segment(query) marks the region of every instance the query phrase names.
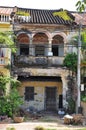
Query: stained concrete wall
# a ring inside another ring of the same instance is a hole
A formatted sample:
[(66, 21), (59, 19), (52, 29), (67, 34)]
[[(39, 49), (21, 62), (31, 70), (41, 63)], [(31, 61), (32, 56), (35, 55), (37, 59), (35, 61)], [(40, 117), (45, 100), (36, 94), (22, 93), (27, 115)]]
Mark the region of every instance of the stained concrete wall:
[(28, 86), (33, 86), (35, 91), (34, 93), (36, 93), (36, 95), (34, 95), (34, 101), (28, 101), (30, 102), (25, 101), (24, 106), (25, 107), (27, 108), (28, 107), (32, 106), (38, 110), (44, 110), (45, 108), (45, 87), (57, 87), (56, 98), (57, 110), (58, 108), (58, 97), (61, 93), (62, 95), (62, 83), (60, 82), (42, 82), (38, 81), (40, 82), (36, 81), (28, 81), (30, 82), (26, 81), (28, 82), (22, 82), (22, 85), (19, 89), (19, 91), (22, 97), (23, 96), (24, 97), (25, 88), (26, 86), (30, 87)]

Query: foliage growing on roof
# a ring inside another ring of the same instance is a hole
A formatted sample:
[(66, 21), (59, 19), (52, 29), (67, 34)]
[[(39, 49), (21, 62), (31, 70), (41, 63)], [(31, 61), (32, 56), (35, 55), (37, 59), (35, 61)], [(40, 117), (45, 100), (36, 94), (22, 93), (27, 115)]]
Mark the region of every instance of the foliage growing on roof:
[(30, 13), (28, 12), (22, 11), (18, 11), (17, 10), (16, 15), (25, 16), (30, 16)]
[(53, 14), (54, 16), (58, 16), (65, 20), (70, 21), (68, 20), (73, 21), (73, 19), (69, 16), (67, 11), (65, 10), (61, 10), (63, 11), (55, 12)]

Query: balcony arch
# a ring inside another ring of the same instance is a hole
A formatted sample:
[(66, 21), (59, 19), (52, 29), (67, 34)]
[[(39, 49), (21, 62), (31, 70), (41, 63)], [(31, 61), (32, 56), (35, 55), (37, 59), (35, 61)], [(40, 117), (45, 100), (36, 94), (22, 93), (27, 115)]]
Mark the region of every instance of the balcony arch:
[(48, 41), (49, 43), (48, 39), (48, 35), (47, 37), (46, 33), (41, 32), (37, 32), (33, 37), (34, 53), (34, 55), (37, 56), (46, 56), (47, 55)]
[(52, 40), (54, 36), (59, 35), (60, 37), (64, 37), (63, 38), (64, 43), (67, 43), (67, 36), (64, 32), (60, 32), (58, 33), (53, 33), (52, 38)]
[(17, 42), (23, 44), (28, 44), (30, 41), (29, 36), (25, 33), (20, 33), (17, 37)]
[(17, 44), (19, 48), (18, 50), (18, 54), (21, 55), (29, 55), (29, 47), (30, 39), (27, 33), (23, 32), (24, 33), (20, 32), (17, 34)]
[(48, 43), (48, 36), (45, 34), (47, 33), (40, 32), (36, 33), (33, 37), (33, 44), (38, 43)]

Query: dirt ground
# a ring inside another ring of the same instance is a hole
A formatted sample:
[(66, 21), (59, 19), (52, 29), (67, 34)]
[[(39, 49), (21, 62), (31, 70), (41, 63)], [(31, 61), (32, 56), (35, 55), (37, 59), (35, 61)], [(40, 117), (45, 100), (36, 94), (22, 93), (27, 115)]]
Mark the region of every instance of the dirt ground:
[(52, 114), (48, 113), (50, 114), (45, 114), (44, 116), (38, 117), (30, 117), (26, 118), (24, 122), (20, 123), (13, 123), (15, 122), (11, 123), (8, 123), (4, 122), (0, 123), (0, 130), (14, 130), (9, 128), (15, 128), (15, 130), (36, 130), (34, 129), (38, 126), (44, 127), (42, 128), (47, 128), (47, 130), (86, 130), (86, 126), (79, 125), (75, 126), (71, 125), (65, 125), (64, 122), (63, 118), (58, 117), (57, 114)]

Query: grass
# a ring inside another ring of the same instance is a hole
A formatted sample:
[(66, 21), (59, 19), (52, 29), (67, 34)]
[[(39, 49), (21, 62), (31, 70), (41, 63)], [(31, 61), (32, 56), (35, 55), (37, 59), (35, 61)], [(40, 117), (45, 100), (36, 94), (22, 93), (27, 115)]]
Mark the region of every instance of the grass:
[(52, 128), (51, 129), (49, 128), (45, 128), (41, 126), (37, 126), (36, 128), (35, 126), (35, 130), (57, 130)]
[(86, 128), (82, 128), (84, 129), (78, 129), (81, 130), (86, 130)]
[(57, 130), (55, 129), (45, 129), (48, 130)]
[(17, 130), (13, 127), (9, 128), (11, 127), (7, 127), (6, 130)]

